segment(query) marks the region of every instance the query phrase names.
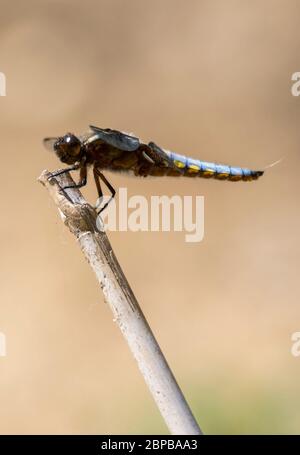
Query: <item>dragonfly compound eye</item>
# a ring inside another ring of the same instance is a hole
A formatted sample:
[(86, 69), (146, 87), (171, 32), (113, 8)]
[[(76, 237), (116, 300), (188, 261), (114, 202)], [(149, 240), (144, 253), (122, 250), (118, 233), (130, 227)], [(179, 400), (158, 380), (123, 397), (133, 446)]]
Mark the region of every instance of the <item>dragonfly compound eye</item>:
[(77, 156), (80, 154), (81, 148), (81, 143), (77, 137), (75, 135), (71, 134), (66, 134), (62, 139), (62, 143), (67, 151), (69, 155), (78, 157)]
[(80, 158), (81, 152), (81, 143), (79, 139), (74, 135), (69, 133), (64, 136), (58, 139), (54, 145), (54, 148), (57, 155), (62, 162), (69, 163), (71, 164), (75, 162)]

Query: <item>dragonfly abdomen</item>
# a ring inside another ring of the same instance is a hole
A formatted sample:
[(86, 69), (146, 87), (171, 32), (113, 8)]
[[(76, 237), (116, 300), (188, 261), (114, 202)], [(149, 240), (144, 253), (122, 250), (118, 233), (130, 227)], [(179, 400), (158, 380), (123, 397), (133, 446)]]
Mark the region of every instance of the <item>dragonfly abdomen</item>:
[(169, 151), (168, 154), (175, 166), (180, 171), (182, 175), (191, 177), (196, 176), (207, 178), (213, 178), (221, 180), (240, 181), (240, 180), (249, 181), (258, 179), (265, 172), (261, 171), (256, 171), (245, 168), (237, 167), (207, 162), (195, 159), (182, 155), (177, 154)]

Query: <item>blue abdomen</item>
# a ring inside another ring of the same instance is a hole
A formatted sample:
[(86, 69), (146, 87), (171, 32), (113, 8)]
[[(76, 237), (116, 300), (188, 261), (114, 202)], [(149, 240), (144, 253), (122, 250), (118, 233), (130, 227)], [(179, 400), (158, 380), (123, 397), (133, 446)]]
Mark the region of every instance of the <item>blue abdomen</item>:
[(207, 178), (213, 178), (221, 180), (240, 181), (240, 180), (247, 181), (254, 180), (260, 177), (265, 172), (261, 171), (256, 171), (245, 168), (231, 166), (207, 162), (195, 159), (182, 155), (171, 152), (167, 152), (170, 158), (180, 173), (185, 176), (197, 176)]

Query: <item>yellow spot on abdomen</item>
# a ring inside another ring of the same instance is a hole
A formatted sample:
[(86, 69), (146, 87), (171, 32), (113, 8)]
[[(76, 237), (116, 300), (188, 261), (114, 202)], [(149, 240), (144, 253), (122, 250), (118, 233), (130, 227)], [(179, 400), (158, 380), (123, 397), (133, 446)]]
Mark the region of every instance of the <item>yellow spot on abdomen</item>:
[(212, 175), (216, 172), (215, 171), (211, 169), (207, 169), (203, 171), (203, 175), (211, 176)]
[(228, 178), (229, 174), (227, 173), (217, 173), (216, 178), (218, 179), (222, 179), (220, 180)]
[(174, 164), (179, 168), (183, 168), (185, 167), (185, 163), (182, 162), (177, 160), (174, 160)]
[(199, 166), (195, 165), (188, 165), (188, 171), (191, 172), (199, 172), (200, 168)]

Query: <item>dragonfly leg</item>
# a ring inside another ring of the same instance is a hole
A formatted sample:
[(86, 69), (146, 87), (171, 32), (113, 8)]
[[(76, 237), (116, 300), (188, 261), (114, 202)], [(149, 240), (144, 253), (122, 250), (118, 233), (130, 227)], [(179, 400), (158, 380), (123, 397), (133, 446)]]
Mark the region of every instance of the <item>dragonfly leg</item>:
[(103, 192), (102, 190), (99, 176), (95, 167), (93, 169), (94, 178), (98, 194), (98, 198), (97, 202), (95, 206), (95, 208), (97, 211), (102, 201), (103, 197)]
[(74, 165), (64, 169), (51, 173), (51, 176), (48, 178), (50, 179), (57, 176), (62, 175), (68, 172), (75, 171), (73, 170), (78, 170), (80, 167), (80, 163), (75, 163)]
[[(85, 166), (82, 168), (81, 167), (80, 163), (75, 163), (74, 165), (64, 169), (51, 173), (51, 174), (48, 179), (49, 180), (63, 174), (76, 170), (80, 169), (78, 168), (83, 169), (87, 167)], [(71, 186), (61, 187), (58, 182), (56, 183), (59, 185), (60, 191), (62, 191), (67, 199), (69, 199), (71, 203), (72, 201), (64, 190), (68, 188), (79, 188), (85, 185), (86, 184), (86, 180), (84, 181), (81, 177), (81, 181), (77, 184), (74, 184), (74, 186)]]
[(93, 168), (94, 178), (97, 189), (98, 194), (98, 198), (100, 198), (100, 200), (103, 196), (103, 192), (101, 186), (100, 179), (96, 168)]
[(112, 186), (108, 181), (104, 175), (100, 172), (98, 168), (94, 167), (93, 169), (95, 182), (96, 184), (99, 199), (103, 199), (103, 194), (100, 180), (100, 178), (110, 191), (111, 192), (111, 196), (110, 198), (99, 211), (98, 214), (100, 214), (109, 204), (115, 196), (116, 192), (115, 190)]
[(76, 183), (69, 185), (65, 186), (62, 188), (63, 190), (71, 188), (80, 188), (86, 185), (87, 183), (87, 168), (88, 167), (84, 166), (80, 168), (80, 179), (78, 183)]

